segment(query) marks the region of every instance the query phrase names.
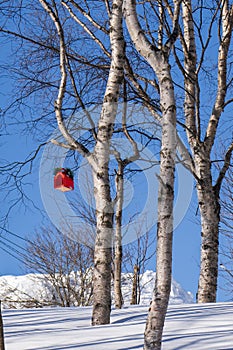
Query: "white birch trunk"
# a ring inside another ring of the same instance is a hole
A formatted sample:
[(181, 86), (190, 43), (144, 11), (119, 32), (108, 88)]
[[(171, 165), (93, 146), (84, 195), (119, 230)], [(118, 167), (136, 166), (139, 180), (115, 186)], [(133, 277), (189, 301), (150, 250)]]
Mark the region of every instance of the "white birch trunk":
[(209, 159), (203, 159), (195, 162), (200, 165), (200, 172), (202, 180), (197, 183), (197, 190), (199, 207), (201, 219), (202, 236), (201, 251), (201, 260), (197, 298), (197, 302), (216, 302), (217, 283), (218, 273), (218, 260), (219, 234), (220, 212), (219, 195), (212, 184), (212, 178), (210, 168), (210, 163)]
[[(171, 40), (166, 43), (161, 50), (153, 46), (147, 39), (140, 26), (137, 18), (135, 1), (131, 0), (125, 0), (125, 17), (129, 33), (134, 44), (137, 50), (149, 63), (156, 73), (159, 82), (160, 94), (160, 102), (162, 113), (162, 142), (160, 158), (159, 194), (158, 203), (157, 251), (156, 260), (156, 275), (155, 288), (152, 301), (149, 310), (144, 337), (144, 350), (160, 349), (161, 345), (164, 322), (168, 304), (171, 286), (172, 264), (172, 247), (173, 225), (174, 176), (175, 168), (176, 138), (176, 108), (173, 83), (170, 72), (170, 66), (168, 62), (170, 49), (175, 39), (175, 35), (171, 35)], [(179, 2), (175, 5), (174, 17), (178, 18), (179, 10)]]
[(139, 269), (138, 265), (134, 265), (133, 278), (132, 287), (132, 291), (130, 304), (133, 305), (139, 304), (138, 303), (138, 279)]
[(218, 273), (218, 257), (220, 212), (219, 195), (220, 188), (224, 176), (221, 176), (221, 171), (215, 187), (212, 180), (210, 164), (211, 156), (211, 151), (215, 140), (218, 125), (224, 106), (227, 89), (227, 59), (232, 35), (233, 21), (233, 5), (229, 6), (229, 0), (222, 1), (221, 16), (222, 35), (218, 55), (218, 87), (215, 101), (212, 113), (209, 120), (202, 149), (199, 148), (199, 153), (196, 157), (197, 165), (197, 174), (199, 178), (197, 186), (200, 213), (201, 215), (202, 236), (201, 255), (201, 262), (197, 298), (197, 302), (216, 302), (217, 283)]
[(96, 237), (94, 257), (93, 288), (93, 302), (92, 325), (106, 324), (110, 322), (111, 302), (111, 270), (113, 227), (113, 205), (110, 192), (109, 171), (110, 143), (117, 111), (117, 104), (119, 93), (119, 89), (123, 79), (124, 55), (124, 45), (122, 25), (122, 0), (114, 0), (112, 6), (112, 16), (110, 22), (110, 37), (112, 53), (111, 66), (105, 94), (102, 111), (98, 127), (97, 140), (93, 156), (95, 160), (95, 164), (93, 173), (94, 185), (94, 192), (96, 204), (96, 220), (97, 224), (96, 231)]
[(160, 157), (159, 191), (158, 204), (157, 246), (156, 253), (156, 275), (155, 288), (152, 301), (150, 307), (145, 331), (144, 350), (160, 349), (161, 345), (163, 328), (168, 304), (171, 286), (172, 268), (172, 251), (173, 229), (173, 212), (174, 190), (175, 155), (176, 145), (176, 133), (175, 124), (176, 118), (175, 101), (172, 80), (170, 74), (170, 66), (164, 61), (164, 70), (162, 75), (159, 80), (160, 82), (160, 91), (161, 95), (160, 100), (163, 113), (162, 130), (162, 143)]
[[(66, 45), (63, 27), (58, 14), (55, 3), (51, 4), (45, 0), (39, 1), (54, 23), (60, 43), (60, 81), (57, 98), (55, 102), (55, 113), (59, 129), (68, 144), (57, 144), (77, 151), (88, 160), (93, 170), (94, 192), (96, 207), (96, 221), (97, 221), (94, 257), (93, 288), (93, 303), (92, 324), (95, 325), (110, 323), (111, 299), (111, 271), (112, 251), (113, 217), (113, 204), (111, 198), (109, 176), (110, 143), (117, 111), (117, 106), (120, 86), (123, 80), (125, 56), (125, 44), (123, 36), (122, 21), (122, 0), (113, 0), (112, 5), (110, 23), (111, 63), (101, 114), (98, 125), (98, 131), (96, 137), (96, 144), (92, 155), (87, 148), (80, 143), (71, 135), (64, 122), (62, 109), (64, 97), (65, 97), (69, 62), (66, 51)], [(71, 15), (69, 5), (63, 2), (63, 5), (68, 9)]]
[(104, 128), (101, 136), (99, 132), (99, 140), (103, 140), (106, 136), (110, 139), (108, 141), (97, 142), (95, 149), (95, 154), (98, 159), (97, 163), (93, 172), (94, 188), (94, 192), (96, 207), (96, 237), (94, 253), (93, 289), (93, 302), (92, 325), (108, 324), (110, 322), (111, 302), (111, 277), (112, 239), (113, 217), (113, 210), (110, 192), (109, 173), (108, 165), (109, 163), (109, 147), (108, 143), (111, 138), (111, 131), (105, 128), (109, 125), (104, 124)]
[(213, 183), (211, 169), (211, 153), (215, 138), (220, 117), (223, 109), (227, 88), (226, 82), (227, 66), (227, 56), (231, 39), (233, 15), (233, 5), (229, 10), (229, 1), (222, 2), (221, 16), (222, 22), (222, 39), (219, 46), (218, 65), (218, 85), (216, 97), (212, 113), (208, 123), (204, 140), (201, 140), (201, 127), (199, 111), (199, 90), (196, 64), (197, 58), (195, 39), (194, 23), (192, 15), (192, 5), (190, 0), (185, 1), (187, 2), (182, 2), (185, 45), (183, 47), (185, 59), (184, 61), (185, 73), (185, 105), (186, 129), (188, 141), (193, 154), (194, 166), (193, 172), (197, 182), (197, 190), (201, 222), (202, 235), (200, 273), (199, 280), (197, 298), (197, 302), (215, 302), (216, 298), (218, 269), (218, 251), (219, 229), (220, 216), (219, 193), (223, 177), (221, 173), (225, 174), (227, 166), (227, 158), (215, 186)]

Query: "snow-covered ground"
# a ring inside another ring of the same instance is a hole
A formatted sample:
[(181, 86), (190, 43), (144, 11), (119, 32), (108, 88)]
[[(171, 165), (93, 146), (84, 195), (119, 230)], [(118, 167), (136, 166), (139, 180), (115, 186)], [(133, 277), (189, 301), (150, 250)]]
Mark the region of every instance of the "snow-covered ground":
[[(141, 283), (142, 293), (140, 306), (130, 306), (130, 300), (132, 288), (132, 276), (125, 274), (123, 278), (123, 293), (126, 306), (120, 310), (113, 309), (111, 317), (111, 325), (91, 327), (91, 307), (54, 308), (22, 309), (22, 306), (29, 305), (28, 301), (35, 299), (39, 301), (39, 305), (51, 296), (51, 286), (46, 279), (39, 275), (11, 276), (0, 277), (0, 296), (6, 309), (3, 310), (3, 316), (6, 350), (72, 350), (76, 349), (91, 350), (119, 350), (142, 349), (143, 343), (143, 336), (148, 308), (154, 284), (155, 272), (148, 271), (142, 276)], [(200, 350), (207, 349), (216, 350), (233, 349), (233, 303), (206, 304), (200, 305), (194, 304), (191, 293), (184, 291), (178, 283), (173, 280), (170, 298), (170, 303), (165, 325), (163, 343), (163, 350), (185, 349), (190, 350), (196, 349)], [(8, 309), (10, 307), (19, 309)]]
[[(120, 310), (112, 310), (111, 325), (92, 327), (90, 325), (91, 313), (91, 307), (81, 308), (55, 308), (33, 309), (7, 310), (3, 310), (3, 319), (5, 330), (6, 350), (72, 350), (76, 349), (91, 350), (119, 350), (142, 349), (143, 343), (143, 335), (148, 306), (130, 306)], [(213, 350), (233, 349), (233, 303), (218, 303), (216, 304), (204, 304), (200, 305), (192, 304), (188, 304), (170, 305), (168, 311), (166, 319), (163, 341), (163, 350), (169, 350), (184, 349), (191, 350), (195, 349), (202, 350), (206, 349)]]

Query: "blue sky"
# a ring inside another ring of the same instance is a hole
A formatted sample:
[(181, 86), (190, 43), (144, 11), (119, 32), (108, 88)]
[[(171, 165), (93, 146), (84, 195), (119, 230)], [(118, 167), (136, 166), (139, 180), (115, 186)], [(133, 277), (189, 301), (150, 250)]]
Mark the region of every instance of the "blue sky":
[[(196, 210), (195, 190), (193, 184), (193, 193), (192, 200), (187, 208), (187, 212), (181, 222), (176, 228), (174, 232), (174, 240), (173, 275), (174, 279), (181, 284), (184, 289), (191, 292), (195, 295), (197, 288), (199, 269), (200, 239), (200, 229), (198, 223), (198, 218), (192, 218)], [(9, 219), (7, 228), (12, 232), (22, 237), (30, 237), (42, 222), (42, 218), (38, 211), (31, 207), (17, 206), (12, 212)], [(12, 159), (22, 160), (27, 153), (31, 151), (33, 142), (25, 137), (14, 137), (6, 136), (1, 144), (2, 154), (5, 159), (14, 160)], [(41, 197), (41, 192), (39, 180), (39, 165), (41, 153), (36, 161), (33, 173), (27, 181), (31, 183), (27, 187), (27, 193), (37, 206), (43, 208)], [(1, 249), (0, 260), (0, 275), (13, 274), (23, 274), (25, 271), (21, 263)], [(15, 243), (23, 245), (23, 241), (12, 235), (5, 233), (4, 237), (14, 240)], [(219, 300), (223, 301), (227, 300), (227, 296), (219, 289)], [(153, 258), (149, 264), (148, 268), (155, 270), (155, 259)], [(77, 192), (78, 190), (78, 177), (75, 173), (75, 186)], [(137, 194), (138, 201), (143, 203), (144, 199), (140, 198), (140, 194)], [(51, 172), (51, 181), (49, 185), (53, 191), (52, 185), (53, 175)], [(156, 224), (151, 230), (156, 234)], [(3, 208), (7, 206), (7, 201), (3, 201)], [(153, 215), (153, 211), (149, 215)]]
[[(200, 228), (198, 222), (198, 217), (194, 217), (197, 206), (195, 198), (195, 189), (193, 183), (191, 191), (193, 191), (192, 200), (189, 204), (181, 222), (175, 227), (174, 236), (173, 277), (185, 289), (192, 292), (195, 297), (197, 289), (199, 269), (200, 241)], [(20, 205), (16, 206), (12, 211), (9, 218), (7, 228), (9, 231), (22, 237), (30, 237), (42, 223), (43, 219), (39, 212), (28, 203), (26, 206)], [(21, 161), (35, 148), (35, 144), (29, 135), (22, 135), (7, 135), (1, 137), (1, 158), (7, 160), (13, 161), (14, 160)], [(33, 172), (28, 179), (28, 183), (25, 188), (28, 195), (35, 205), (44, 210), (43, 204), (41, 198), (41, 191), (39, 179), (39, 169), (42, 153), (39, 153), (34, 165)], [(21, 274), (26, 273), (22, 263), (1, 249), (0, 260), (0, 275), (13, 274)], [(20, 245), (24, 245), (24, 241), (5, 232), (4, 237), (11, 240)], [(220, 288), (217, 296), (219, 301), (226, 301), (229, 297)], [(144, 199), (139, 195), (145, 192), (141, 188), (136, 196), (138, 203), (143, 203)], [(2, 215), (9, 205), (8, 198), (3, 199)], [(185, 200), (185, 194), (188, 189), (179, 185), (179, 189), (184, 196), (181, 200)], [(155, 259), (152, 259), (148, 267), (155, 271)], [(52, 186), (53, 176), (51, 171), (49, 186), (53, 192)], [(0, 97), (1, 105), (4, 104), (4, 95), (2, 90)], [(152, 216), (156, 209), (151, 208), (150, 216)], [(1, 244), (2, 249), (10, 250), (7, 247)], [(220, 285), (225, 282), (220, 278), (219, 283)], [(156, 225), (152, 229), (156, 235)], [(76, 175), (76, 191), (78, 186)]]
[[(181, 222), (176, 227), (174, 233), (174, 239), (173, 276), (175, 280), (181, 284), (184, 289), (192, 292), (194, 296), (197, 290), (199, 267), (200, 245), (200, 227), (198, 223), (198, 217), (194, 217), (197, 207), (194, 183), (191, 189), (193, 192), (192, 200), (189, 204)], [(39, 226), (43, 223), (43, 219), (38, 210), (37, 210), (27, 203), (27, 206), (19, 205), (12, 210), (8, 220), (7, 229), (13, 233), (23, 238), (32, 235)], [(0, 139), (1, 155), (1, 160), (20, 161), (24, 160), (36, 145), (30, 135), (16, 134), (17, 126), (14, 126), (14, 135), (2, 135)], [(43, 204), (41, 198), (41, 191), (39, 179), (39, 167), (42, 153), (40, 152), (34, 164), (32, 174), (29, 178), (25, 188), (28, 195), (35, 205), (44, 210)], [(1, 249), (0, 258), (0, 275), (13, 274), (23, 274), (25, 271), (21, 263)], [(0, 107), (4, 108), (9, 92), (12, 88), (11, 82), (3, 76), (0, 91)], [(10, 198), (5, 196), (5, 192), (1, 191), (3, 204), (1, 210), (1, 216), (3, 216), (9, 205)], [(11, 240), (18, 244), (23, 245), (23, 240), (5, 232), (4, 237)], [(228, 299), (224, 292), (220, 288), (218, 294), (219, 301), (224, 301)], [(139, 203), (145, 200), (140, 196), (144, 191), (140, 188), (136, 196)], [(154, 258), (148, 267), (153, 270), (156, 268)], [(186, 189), (179, 185), (179, 189), (185, 198)], [(52, 188), (53, 177), (51, 172), (51, 182), (47, 184)], [(219, 282), (220, 287), (224, 282), (220, 277)], [(150, 215), (156, 212), (152, 207)], [(152, 229), (156, 235), (156, 225)], [(76, 179), (76, 189), (78, 188), (77, 177)], [(8, 250), (6, 246), (0, 245), (4, 247)], [(5, 61), (3, 57), (1, 61)]]

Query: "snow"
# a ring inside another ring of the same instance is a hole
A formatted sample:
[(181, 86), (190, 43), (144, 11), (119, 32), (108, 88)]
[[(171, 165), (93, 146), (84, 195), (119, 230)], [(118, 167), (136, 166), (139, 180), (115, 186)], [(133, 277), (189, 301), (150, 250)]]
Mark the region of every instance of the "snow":
[[(143, 335), (148, 306), (132, 306), (117, 310), (112, 310), (111, 325), (90, 327), (91, 311), (91, 307), (75, 308), (55, 308), (12, 310), (3, 310), (3, 320), (5, 328), (5, 341), (7, 350), (70, 350), (78, 349), (91, 350), (119, 350), (142, 349), (143, 343)], [(188, 304), (170, 305), (168, 311), (165, 324), (163, 343), (163, 350), (186, 349), (192, 350), (195, 349), (201, 350), (208, 349), (214, 350), (227, 349), (233, 349), (233, 303), (219, 303), (215, 304)]]
[[(141, 305), (130, 306), (131, 286), (128, 279), (133, 276), (124, 275), (123, 291), (125, 302), (124, 308), (120, 310), (113, 309), (111, 315), (111, 325), (91, 327), (91, 307), (80, 307), (62, 308), (56, 307), (33, 309), (6, 309), (2, 310), (4, 327), (6, 350), (72, 350), (76, 349), (91, 350), (119, 350), (142, 349), (143, 345), (143, 337), (149, 304), (154, 284), (155, 272), (147, 271), (141, 279), (141, 286), (142, 290)], [(201, 304), (194, 304), (191, 293), (184, 291), (178, 283), (173, 280), (169, 306), (165, 323), (162, 349), (167, 350), (186, 349), (191, 350), (196, 349), (200, 350), (209, 349), (214, 350), (233, 349), (233, 303)], [(46, 280), (40, 275), (26, 275), (24, 276), (5, 276), (0, 278), (0, 299), (15, 300), (5, 304), (5, 307), (23, 307), (19, 300), (22, 296), (25, 300), (37, 297), (41, 301), (48, 297), (49, 290)]]
[[(49, 280), (46, 275), (34, 274), (26, 274), (28, 275), (16, 276), (4, 276), (0, 277), (0, 301), (1, 299), (3, 308), (13, 308), (32, 307), (44, 305), (52, 305), (53, 303), (54, 291)], [(155, 278), (155, 272), (148, 270), (140, 277), (141, 294), (140, 303), (142, 305), (149, 305), (153, 290)], [(170, 304), (193, 303), (193, 297), (191, 293), (184, 290), (177, 282), (173, 280), (172, 283), (170, 298)], [(122, 289), (125, 305), (129, 305), (132, 291), (132, 274), (123, 274), (122, 279)]]

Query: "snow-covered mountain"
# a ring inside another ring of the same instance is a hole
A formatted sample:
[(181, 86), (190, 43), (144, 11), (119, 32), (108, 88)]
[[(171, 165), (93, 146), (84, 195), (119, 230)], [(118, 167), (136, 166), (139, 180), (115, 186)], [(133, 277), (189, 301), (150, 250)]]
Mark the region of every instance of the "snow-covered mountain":
[[(25, 308), (40, 307), (54, 305), (54, 290), (49, 280), (46, 275), (28, 274), (27, 275), (17, 276), (4, 276), (0, 277), (0, 298), (2, 301), (3, 308)], [(154, 285), (155, 275), (154, 271), (147, 271), (142, 275), (140, 277), (140, 284), (141, 292), (140, 305), (149, 305), (151, 298)], [(193, 297), (191, 293), (184, 290), (177, 282), (173, 280), (170, 297), (170, 304), (193, 303)], [(124, 301), (124, 305), (126, 306), (130, 304), (132, 289), (132, 274), (123, 274), (122, 279), (122, 289)]]

